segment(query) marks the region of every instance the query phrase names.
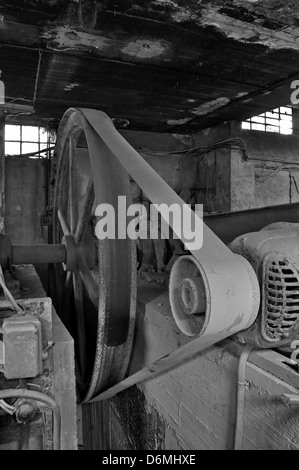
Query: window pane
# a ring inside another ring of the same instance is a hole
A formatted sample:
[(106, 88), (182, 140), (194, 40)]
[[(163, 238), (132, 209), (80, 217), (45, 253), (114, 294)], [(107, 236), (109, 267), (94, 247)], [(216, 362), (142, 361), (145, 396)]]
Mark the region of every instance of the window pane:
[(47, 143), (48, 139), (48, 133), (46, 128), (40, 128), (40, 142)]
[(242, 122), (242, 129), (250, 129), (251, 128), (250, 123), (251, 122)]
[(266, 125), (266, 131), (270, 132), (274, 132), (279, 133), (280, 131), (279, 127), (275, 127), (275, 126), (268, 125), (267, 127)]
[(22, 129), (22, 141), (33, 142), (38, 142), (39, 138), (38, 133), (38, 127), (30, 126), (23, 126)]
[(291, 108), (285, 107), (281, 107), (280, 110), (281, 114), (291, 114)]
[(265, 126), (261, 124), (254, 124), (253, 122), (252, 127), (252, 129), (255, 130), (265, 131)]
[(39, 148), (38, 144), (30, 143), (22, 143), (22, 154), (24, 154), (38, 151), (39, 149)]
[(272, 119), (268, 118), (266, 122), (268, 123), (266, 124), (277, 126), (279, 126), (279, 122), (281, 121), (274, 119)]
[(8, 155), (19, 155), (20, 153), (20, 143), (18, 142), (5, 142), (5, 154)]
[(275, 113), (270, 111), (271, 112), (267, 112), (266, 115), (267, 118), (272, 118), (279, 119), (279, 113)]
[(266, 118), (257, 116), (253, 118), (252, 117), (252, 121), (259, 123), (265, 123), (265, 119)]
[(11, 140), (16, 141), (20, 141), (20, 126), (16, 125), (6, 125), (5, 128), (5, 139), (11, 141)]
[[(40, 154), (40, 158), (47, 158), (48, 156), (48, 152), (44, 152)], [(40, 144), (40, 150), (47, 149), (48, 147), (48, 145), (46, 144)]]
[(292, 129), (282, 128), (280, 130), (281, 135), (282, 134), (291, 135), (293, 133)]
[(285, 134), (289, 134), (292, 133), (293, 129), (291, 125), (291, 128), (290, 126), (286, 126), (285, 123), (281, 123), (280, 128), (280, 132)]
[[(282, 106), (282, 107), (251, 118), (245, 121), (251, 125), (251, 129), (255, 130), (280, 133), (279, 132), (286, 134), (292, 134), (293, 126), (293, 111), (292, 107), (286, 106)], [(249, 126), (244, 127), (244, 123), (242, 123), (242, 129), (249, 128)], [(265, 127), (262, 126), (264, 123)]]

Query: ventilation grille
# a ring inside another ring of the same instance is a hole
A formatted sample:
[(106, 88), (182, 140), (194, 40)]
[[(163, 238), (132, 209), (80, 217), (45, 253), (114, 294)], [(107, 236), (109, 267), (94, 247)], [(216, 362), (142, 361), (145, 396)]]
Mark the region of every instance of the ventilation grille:
[(272, 254), (265, 258), (263, 269), (263, 283), (264, 297), (262, 317), (263, 318), (262, 327), (262, 334), (267, 341), (276, 342), (292, 339), (292, 335), (299, 323), (299, 272), (291, 261), (282, 256)]

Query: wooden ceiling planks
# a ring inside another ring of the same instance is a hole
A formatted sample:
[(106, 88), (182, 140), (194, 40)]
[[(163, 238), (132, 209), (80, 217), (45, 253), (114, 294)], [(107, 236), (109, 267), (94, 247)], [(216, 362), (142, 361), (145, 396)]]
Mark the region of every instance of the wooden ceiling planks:
[[(38, 0), (4, 1), (0, 4), (0, 13), (3, 17), (0, 27), (0, 66), (6, 86), (7, 100), (32, 100), (37, 116), (59, 119), (67, 108), (73, 106), (88, 106), (103, 110), (113, 117), (120, 117), (129, 121), (128, 128), (166, 132), (191, 132), (229, 120), (239, 120), (289, 102), (291, 81), (299, 76), (299, 49), (297, 45), (299, 5), (287, 0), (283, 4), (273, 0), (255, 2), (255, 10), (251, 1), (241, 0), (219, 1), (215, 0), (189, 1), (154, 0), (147, 2), (110, 0), (97, 2), (97, 21), (94, 29), (83, 27), (78, 20), (78, 1)], [(83, 6), (90, 8), (83, 10), (86, 26), (91, 21), (91, 2), (82, 0)], [(272, 11), (282, 11), (285, 15), (279, 18)]]

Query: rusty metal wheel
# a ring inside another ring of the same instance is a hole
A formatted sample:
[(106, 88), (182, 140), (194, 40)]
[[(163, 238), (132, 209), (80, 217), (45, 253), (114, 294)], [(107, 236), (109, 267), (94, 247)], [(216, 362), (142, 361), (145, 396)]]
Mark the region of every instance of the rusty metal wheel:
[(129, 176), (119, 162), (89, 125), (80, 109), (69, 109), (64, 115), (59, 128), (53, 164), (54, 185), (52, 206), (53, 214), (53, 243), (67, 243), (68, 260), (64, 271), (61, 265), (55, 265), (55, 278), (59, 301), (57, 307), (60, 316), (75, 340), (75, 350), (77, 386), (81, 400), (87, 401), (100, 392), (123, 379), (127, 370), (133, 339), (136, 305), (136, 243), (128, 239), (107, 239), (100, 241), (95, 235), (95, 225), (97, 221), (95, 210), (99, 204), (108, 203), (117, 208), (118, 196), (126, 196), (127, 204), (131, 204)]

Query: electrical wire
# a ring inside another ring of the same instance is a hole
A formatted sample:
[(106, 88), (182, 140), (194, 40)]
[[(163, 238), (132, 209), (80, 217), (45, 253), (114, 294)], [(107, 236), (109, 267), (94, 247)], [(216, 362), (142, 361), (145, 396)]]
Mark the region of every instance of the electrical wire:
[(16, 408), (8, 404), (5, 400), (1, 399), (0, 400), (0, 408), (6, 412), (8, 414), (13, 415), (15, 413), (16, 409)]
[[(178, 151), (160, 152), (162, 151), (152, 151), (142, 148), (138, 150), (145, 155), (161, 157), (175, 155), (177, 156), (182, 155), (174, 171), (180, 172), (183, 162), (186, 157), (192, 157), (197, 158), (195, 173), (195, 181), (194, 188), (196, 188), (196, 183), (199, 179), (199, 166), (202, 160), (210, 153), (218, 149), (222, 149), (226, 148), (239, 150), (243, 152), (243, 156), (245, 161), (259, 162), (260, 164), (255, 165), (256, 168), (262, 168), (260, 173), (255, 173), (256, 178), (263, 182), (265, 182), (271, 178), (275, 177), (282, 171), (291, 172), (289, 171), (298, 172), (299, 170), (299, 162), (290, 161), (281, 159), (272, 159), (260, 157), (249, 157), (247, 147), (244, 140), (238, 137), (234, 138), (223, 139), (213, 144), (207, 146), (195, 147), (189, 149)], [(269, 163), (281, 163), (277, 166), (269, 165)], [(194, 189), (191, 197), (195, 196), (196, 189)], [(296, 187), (296, 180), (293, 181)], [(299, 190), (296, 188), (296, 189), (299, 195)], [(267, 170), (271, 173), (266, 173)], [(260, 162), (266, 162), (263, 164)]]
[(24, 313), (24, 309), (18, 304), (10, 292), (5, 283), (5, 281), (3, 273), (2, 267), (0, 264), (0, 285), (2, 288), (5, 296), (7, 300), (9, 300), (15, 310), (19, 313)]
[(23, 389), (8, 389), (4, 390), (0, 390), (0, 400), (4, 400), (8, 398), (25, 398), (40, 402), (45, 405), (53, 411), (53, 450), (60, 450), (61, 428), (61, 417), (60, 410), (57, 404), (54, 399), (49, 396), (45, 394), (40, 392)]
[(248, 157), (247, 160), (252, 161), (262, 161), (267, 163), (271, 162), (272, 163), (280, 163), (283, 165), (295, 165), (297, 169), (298, 165), (299, 167), (299, 162), (289, 160), (277, 159), (268, 158), (258, 157)]
[[(263, 181), (267, 181), (267, 180), (276, 176), (281, 172), (284, 171), (289, 173), (290, 172), (299, 172), (299, 167), (290, 166), (286, 165), (282, 165), (278, 167), (273, 166), (269, 165), (256, 165), (256, 168), (261, 168), (261, 172), (259, 173), (256, 172), (255, 175), (257, 178)], [(271, 173), (266, 173), (264, 172), (268, 171)]]
[[(147, 149), (139, 149), (139, 152), (144, 155), (161, 157), (166, 156), (176, 155), (181, 157), (175, 169), (176, 172), (180, 172), (180, 184), (182, 188), (182, 177), (181, 170), (182, 164), (185, 158), (191, 157), (196, 158), (196, 162), (195, 175), (193, 186), (194, 188), (191, 195), (190, 194), (190, 199), (194, 198), (198, 189), (197, 188), (200, 175), (200, 164), (202, 161), (209, 153), (214, 152), (215, 165), (215, 169), (217, 162), (215, 151), (218, 149), (223, 149), (238, 150), (242, 152), (245, 161), (248, 160), (248, 155), (247, 148), (246, 144), (244, 140), (238, 137), (234, 138), (223, 139), (218, 141), (213, 144), (205, 146), (199, 146), (184, 150), (178, 151), (160, 152), (162, 151), (150, 151)], [(214, 180), (216, 176), (216, 171), (214, 171)]]
[(248, 153), (246, 144), (244, 140), (239, 138), (229, 138), (220, 140), (213, 144), (205, 146), (199, 146), (184, 150), (178, 151), (160, 152), (162, 151), (150, 151), (147, 149), (139, 149), (139, 153), (140, 152), (146, 155), (162, 157), (172, 155), (182, 155), (181, 160), (180, 160), (176, 169), (179, 171), (182, 163), (185, 157), (189, 157), (191, 156), (195, 157), (212, 152), (213, 151), (220, 148), (224, 148), (240, 150), (243, 152), (244, 158), (246, 160), (248, 160)]
[(38, 61), (36, 74), (34, 87), (33, 102), (33, 106), (35, 105), (36, 101), (38, 88), (38, 84), (40, 73), (42, 57), (42, 51), (39, 49), (38, 53), (39, 51)]

